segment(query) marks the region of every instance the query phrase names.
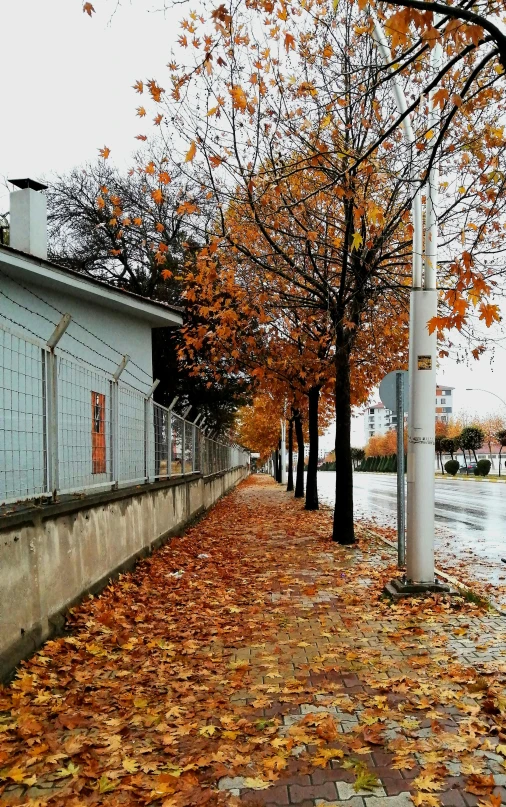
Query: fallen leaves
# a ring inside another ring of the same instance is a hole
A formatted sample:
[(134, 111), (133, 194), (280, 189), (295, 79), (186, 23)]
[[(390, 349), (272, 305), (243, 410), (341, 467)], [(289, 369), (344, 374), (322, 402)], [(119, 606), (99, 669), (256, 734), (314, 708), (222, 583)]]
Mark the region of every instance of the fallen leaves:
[[(225, 804), (229, 794), (217, 788), (222, 779), (240, 777), (241, 788), (259, 792), (288, 779), (295, 767), (306, 772), (340, 766), (355, 773), (355, 789), (372, 792), (380, 782), (365, 761), (369, 754), (384, 750), (394, 755), (391, 767), (405, 772), (419, 764), (422, 770), (414, 779), (413, 804), (435, 807), (446, 784), (449, 763), (458, 760), (467, 791), (486, 799), (486, 807), (493, 807), (494, 784), (481, 749), (504, 755), (505, 746), (488, 731), (493, 722), (503, 732), (503, 711), (489, 715), (483, 708), (487, 700), (499, 704), (503, 691), (492, 674), (479, 674), (450, 657), (446, 643), (474, 635), (473, 614), (479, 613), (478, 606), (432, 599), (391, 606), (380, 598), (384, 576), (391, 573), (375, 548), (363, 540), (353, 554), (328, 542), (328, 513), (310, 513), (276, 494), (268, 480), (249, 480), (235, 494), (221, 501), (203, 521), (139, 564), (137, 568), (73, 610), (70, 621), (72, 634), (52, 641), (22, 667), (12, 685), (0, 690), (0, 789), (49, 787), (55, 807), (71, 805), (74, 794), (80, 805), (121, 802), (131, 807), (155, 801), (176, 807), (205, 803)], [(393, 675), (391, 650), (404, 654), (401, 671)], [(439, 722), (451, 707), (454, 733)], [(491, 647), (484, 623), (480, 623), (479, 641)], [(412, 667), (411, 659), (424, 659), (424, 665)], [(428, 716), (431, 736), (421, 727)], [(386, 726), (395, 726), (395, 738), (386, 732)], [(354, 575), (343, 573), (354, 563)]]

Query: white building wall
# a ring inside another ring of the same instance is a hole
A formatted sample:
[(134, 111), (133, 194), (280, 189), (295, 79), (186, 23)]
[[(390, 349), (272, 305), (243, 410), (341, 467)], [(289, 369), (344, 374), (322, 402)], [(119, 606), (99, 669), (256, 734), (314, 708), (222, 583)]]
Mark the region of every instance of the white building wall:
[[(57, 312), (70, 313), (73, 318), (58, 346), (61, 351), (71, 353), (76, 357), (109, 373), (113, 373), (124, 354), (129, 354), (132, 363), (126, 368), (122, 378), (133, 386), (147, 391), (151, 386), (152, 378), (151, 328), (148, 322), (70, 295), (58, 293), (46, 287), (29, 286), (36, 296), (23, 288), (0, 271), (0, 323), (5, 316), (5, 325), (33, 339), (33, 333), (44, 342), (48, 339), (62, 316)], [(9, 274), (15, 277), (15, 268), (11, 267)], [(145, 373), (133, 366), (134, 361)], [(19, 324), (14, 326), (7, 318)], [(83, 325), (89, 332), (84, 331), (79, 325)]]
[[(47, 459), (44, 452), (44, 392), (42, 348), (61, 318), (59, 312), (70, 313), (73, 319), (57, 347), (59, 404), (58, 421), (60, 491), (74, 490), (84, 486), (105, 484), (110, 478), (111, 466), (110, 436), (110, 380), (123, 355), (128, 354), (132, 360), (123, 373), (120, 384), (120, 444), (119, 471), (122, 479), (136, 480), (144, 477), (143, 451), (138, 442), (144, 440), (144, 397), (152, 382), (151, 328), (149, 323), (68, 294), (56, 294), (52, 289), (30, 286), (32, 293), (7, 277), (1, 272), (0, 277), (0, 443), (0, 501), (22, 499), (33, 491), (44, 493), (44, 476)], [(92, 473), (92, 391), (105, 397), (105, 473)]]

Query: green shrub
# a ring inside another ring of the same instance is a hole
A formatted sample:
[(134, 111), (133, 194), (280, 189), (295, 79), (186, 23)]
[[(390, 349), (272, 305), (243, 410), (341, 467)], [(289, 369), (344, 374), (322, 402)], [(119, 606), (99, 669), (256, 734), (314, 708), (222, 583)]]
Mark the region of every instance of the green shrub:
[(491, 467), (491, 461), (488, 459), (482, 459), (477, 462), (477, 467), (475, 470), (475, 474), (484, 477), (488, 475), (490, 471)]
[(445, 463), (444, 468), (446, 472), (450, 475), (454, 476), (458, 473), (460, 466), (459, 460), (450, 460)]

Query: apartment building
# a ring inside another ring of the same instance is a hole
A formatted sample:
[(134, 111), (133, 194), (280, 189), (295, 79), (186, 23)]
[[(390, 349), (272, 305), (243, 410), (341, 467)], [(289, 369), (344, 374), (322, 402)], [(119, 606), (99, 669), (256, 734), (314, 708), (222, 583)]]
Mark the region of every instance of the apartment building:
[[(364, 437), (366, 442), (372, 437), (376, 435), (383, 435), (390, 430), (396, 428), (397, 424), (397, 415), (387, 408), (380, 402), (368, 407), (365, 413), (364, 420)], [(436, 387), (435, 406), (435, 417), (436, 421), (447, 422), (453, 413), (453, 392), (454, 388), (441, 384)]]

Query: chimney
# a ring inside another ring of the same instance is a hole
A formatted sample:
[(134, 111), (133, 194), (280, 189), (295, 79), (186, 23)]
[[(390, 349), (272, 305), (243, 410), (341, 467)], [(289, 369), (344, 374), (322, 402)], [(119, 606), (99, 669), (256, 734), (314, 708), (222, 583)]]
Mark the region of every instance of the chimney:
[(47, 189), (45, 185), (27, 178), (8, 180), (19, 189), (10, 193), (10, 237), (9, 244), (13, 248), (42, 259), (47, 259), (47, 209), (46, 198), (43, 192)]

